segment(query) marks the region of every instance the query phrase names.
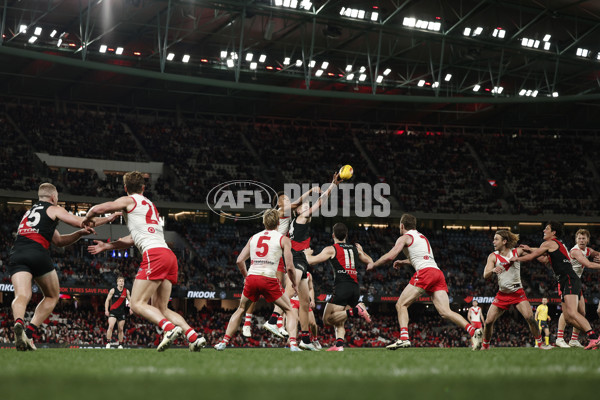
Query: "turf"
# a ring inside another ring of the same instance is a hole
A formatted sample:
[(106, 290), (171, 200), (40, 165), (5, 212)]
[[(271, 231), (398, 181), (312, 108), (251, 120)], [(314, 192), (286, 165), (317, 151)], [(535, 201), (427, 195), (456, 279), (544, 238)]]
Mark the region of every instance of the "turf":
[(164, 353), (158, 353), (154, 350), (110, 350), (42, 349), (35, 352), (18, 353), (14, 350), (0, 350), (0, 390), (3, 399), (72, 399), (142, 398), (147, 399), (243, 399), (272, 398), (312, 400), (317, 399), (392, 399), (409, 397), (424, 399), (529, 399), (573, 398), (582, 396), (595, 397), (600, 379), (600, 351), (586, 351), (578, 349), (556, 349), (549, 351), (531, 349), (495, 349), (485, 352), (473, 352), (468, 349), (405, 349), (392, 352), (384, 349), (348, 349), (344, 352), (312, 352), (292, 353), (284, 349), (229, 349), (219, 353), (208, 347), (199, 353), (192, 353), (182, 349), (171, 349)]

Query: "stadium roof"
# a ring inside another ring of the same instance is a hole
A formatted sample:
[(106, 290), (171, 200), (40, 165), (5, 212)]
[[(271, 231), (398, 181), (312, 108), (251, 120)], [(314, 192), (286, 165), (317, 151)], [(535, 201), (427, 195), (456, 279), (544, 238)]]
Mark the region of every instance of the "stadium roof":
[(293, 0), (46, 0), (2, 0), (2, 33), (0, 83), (3, 93), (84, 101), (211, 112), (370, 121), (420, 121), (428, 123), (481, 123), (586, 127), (598, 122), (597, 111), (600, 99), (600, 1), (569, 0), (383, 0), (379, 1)]

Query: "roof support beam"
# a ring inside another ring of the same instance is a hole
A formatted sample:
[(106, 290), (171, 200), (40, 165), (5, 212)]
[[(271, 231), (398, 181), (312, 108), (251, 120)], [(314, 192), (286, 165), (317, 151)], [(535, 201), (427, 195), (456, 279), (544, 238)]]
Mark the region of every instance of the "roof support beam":
[(565, 53), (574, 46), (578, 44), (579, 42), (592, 33), (599, 27), (600, 27), (600, 23), (598, 23), (592, 27), (587, 31), (581, 35), (569, 45), (561, 51), (560, 51), (559, 55), (563, 55)]
[(7, 10), (7, 0), (4, 0), (4, 4), (2, 18), (0, 25), (0, 47), (3, 43), (4, 39), (3, 34), (4, 36), (5, 25)]
[[(90, 14), (91, 4), (92, 0), (88, 0), (86, 8), (84, 12), (82, 5), (82, 0), (79, 0), (79, 15), (80, 31), (82, 54), (82, 60), (85, 61), (87, 57), (87, 51), (91, 34), (90, 29)], [(86, 12), (86, 18), (84, 23), (83, 13)]]
[[(161, 34), (160, 29), (161, 25), (160, 20), (160, 13), (158, 14), (157, 19), (157, 26), (158, 46), (160, 61), (160, 69), (163, 74), (165, 72), (167, 52), (167, 41), (169, 30), (170, 21), (171, 13), (171, 0), (168, 1), (164, 37), (161, 38)], [(162, 38), (162, 44), (160, 43)]]

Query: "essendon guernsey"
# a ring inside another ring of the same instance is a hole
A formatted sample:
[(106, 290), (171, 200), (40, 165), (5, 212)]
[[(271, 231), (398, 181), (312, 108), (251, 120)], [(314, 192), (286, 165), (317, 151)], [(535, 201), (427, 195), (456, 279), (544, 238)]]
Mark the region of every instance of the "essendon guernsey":
[(570, 255), (568, 251), (564, 245), (561, 241), (556, 239), (551, 239), (556, 242), (559, 246), (557, 250), (553, 252), (548, 252), (549, 260), (554, 273), (559, 280), (561, 276), (565, 276), (573, 272)]
[(336, 286), (343, 283), (351, 283), (358, 284), (358, 280), (356, 268), (356, 262), (358, 259), (358, 251), (354, 245), (345, 243), (337, 243), (333, 245), (335, 252), (335, 257), (330, 260), (334, 275), (334, 285)]
[(39, 201), (28, 210), (23, 217), (19, 225), (17, 232), (17, 236), (11, 253), (18, 250), (40, 250), (49, 248), (54, 233), (58, 224), (58, 220), (53, 220), (47, 215), (46, 210), (53, 204), (43, 201)]
[(119, 313), (121, 314), (125, 312), (126, 301), (127, 297), (127, 290), (124, 286), (121, 291), (116, 287), (112, 289), (114, 289), (114, 293), (112, 297), (112, 304), (110, 307), (110, 313)]

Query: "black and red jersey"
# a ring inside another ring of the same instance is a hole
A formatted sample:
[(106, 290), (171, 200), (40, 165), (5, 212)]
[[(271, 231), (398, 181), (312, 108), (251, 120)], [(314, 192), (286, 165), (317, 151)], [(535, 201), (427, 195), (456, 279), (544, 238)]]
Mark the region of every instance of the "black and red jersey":
[(289, 232), (289, 236), (291, 240), (292, 248), (295, 251), (302, 251), (310, 247), (310, 223), (302, 224), (298, 223), (296, 218), (294, 219), (291, 224)]
[(111, 299), (112, 303), (110, 307), (110, 313), (124, 313), (126, 304), (127, 294), (127, 289), (124, 287), (121, 291), (115, 286), (113, 295)]
[(17, 229), (17, 234), (12, 251), (33, 250), (38, 250), (49, 249), (54, 233), (58, 224), (58, 220), (53, 220), (48, 216), (46, 210), (54, 204), (44, 201), (39, 201), (32, 206), (24, 215)]
[(356, 268), (356, 264), (359, 259), (358, 252), (354, 245), (345, 243), (337, 243), (333, 245), (335, 252), (335, 256), (330, 261), (331, 266), (334, 274), (334, 285), (336, 286), (342, 283), (351, 283), (358, 284), (358, 277)]
[(556, 239), (551, 239), (558, 244), (558, 249), (552, 252), (548, 252), (548, 255), (551, 266), (558, 280), (561, 276), (565, 276), (568, 274), (573, 272), (573, 269), (569, 252), (565, 246), (560, 240)]

